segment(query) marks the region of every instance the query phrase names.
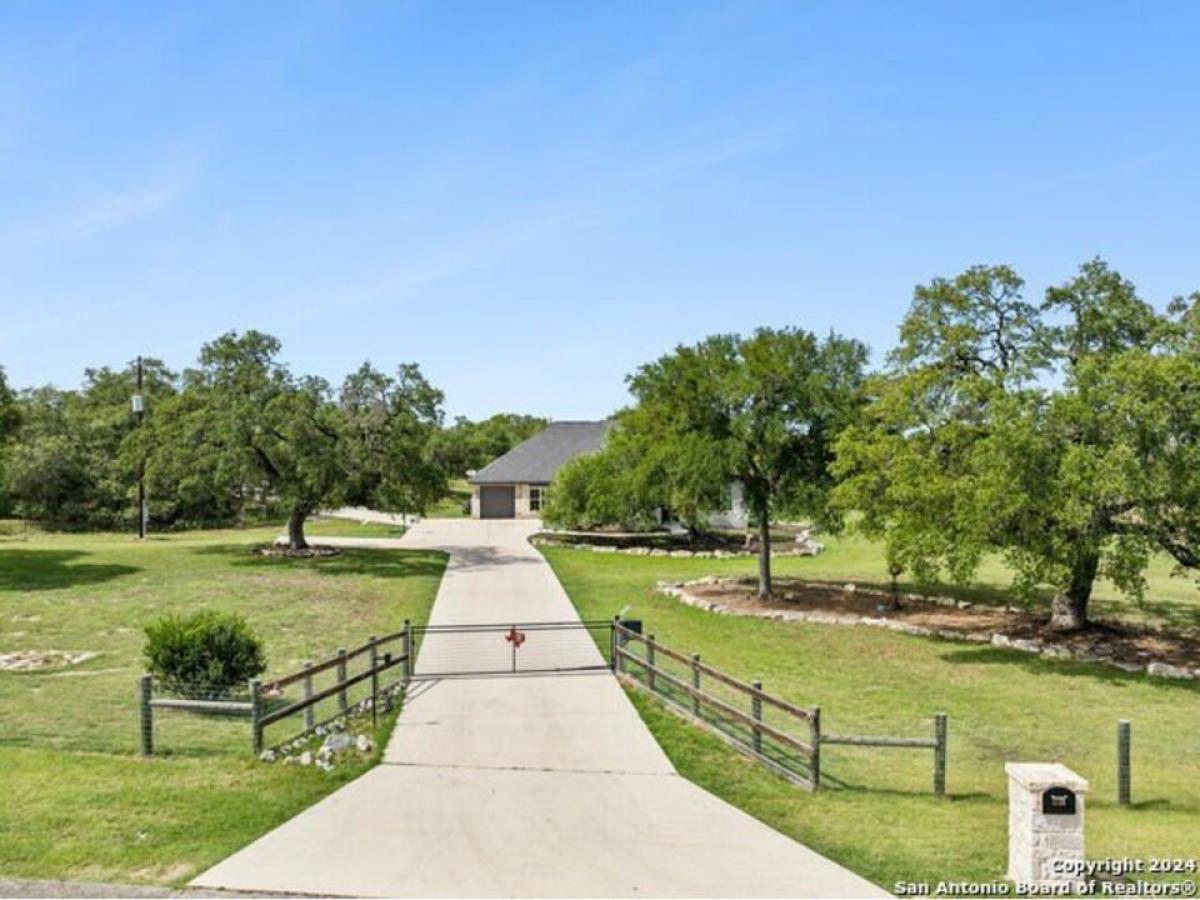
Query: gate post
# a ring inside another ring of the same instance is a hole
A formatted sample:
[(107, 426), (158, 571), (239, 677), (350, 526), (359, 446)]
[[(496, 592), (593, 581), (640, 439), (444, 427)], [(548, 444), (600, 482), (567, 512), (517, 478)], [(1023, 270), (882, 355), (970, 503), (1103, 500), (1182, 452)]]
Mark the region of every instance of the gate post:
[(649, 689), (652, 693), (656, 690), (655, 655), (655, 634), (648, 634), (646, 642), (646, 660), (648, 664), (647, 672), (648, 684)]
[(258, 679), (253, 679), (249, 683), (251, 710), (252, 738), (253, 751), (257, 755), (261, 755), (263, 748), (263, 728), (261, 724), (262, 712), (262, 682)]
[(404, 656), (404, 660), (402, 666), (402, 681), (406, 686), (411, 681), (412, 675), (414, 669), (412, 655), (412, 627), (409, 619), (405, 619), (402, 634), (402, 651)]
[[(752, 683), (755, 692), (751, 695), (751, 715), (756, 723), (762, 723), (762, 702), (761, 698), (762, 684), (761, 680), (755, 679)], [(761, 755), (762, 751), (762, 731), (757, 724), (753, 726), (753, 744), (754, 752)]]
[(692, 655), (692, 687), (697, 693), (693, 694), (692, 703), (692, 707), (693, 715), (699, 718), (701, 714), (701, 701), (698, 694), (701, 684), (701, 673), (699, 665), (701, 658), (700, 654), (696, 653)]
[(152, 677), (149, 673), (140, 677), (138, 684), (139, 717), (140, 725), (141, 753), (144, 757), (153, 755), (153, 713), (151, 704), (152, 694)]
[[(308, 705), (304, 711), (304, 717), (305, 731), (310, 731), (314, 728), (315, 722), (315, 711), (313, 705)], [(313, 679), (311, 673), (305, 676), (303, 684), (304, 696), (306, 700), (312, 697), (313, 693)], [(307, 669), (313, 665), (313, 661), (309, 660), (304, 662), (303, 666)]]
[[(339, 684), (344, 683), (347, 677), (347, 650), (344, 648), (338, 648), (337, 652), (338, 662), (336, 672), (337, 680)], [(346, 688), (343, 688), (338, 695), (339, 712), (344, 713), (347, 709), (348, 702)]]
[(610, 626), (610, 667), (614, 674), (618, 673), (620, 669), (618, 647), (618, 630), (620, 623), (620, 615), (615, 615)]
[(369, 649), (369, 663), (371, 670), (371, 703), (372, 721), (373, 725), (377, 725), (378, 684), (377, 661), (378, 657), (377, 636), (372, 634), (369, 638), (370, 651)]
[(812, 747), (811, 762), (811, 779), (812, 789), (814, 793), (820, 787), (820, 771), (821, 765), (820, 756), (821, 734), (821, 713), (820, 706), (812, 707), (809, 720), (810, 728), (810, 742)]
[(1128, 806), (1131, 801), (1131, 724), (1129, 720), (1121, 719), (1118, 723), (1118, 744), (1117, 748), (1118, 764), (1118, 803), (1122, 806)]
[(947, 741), (947, 715), (943, 712), (938, 712), (934, 717), (936, 746), (934, 752), (934, 793), (938, 796), (944, 796), (946, 783)]

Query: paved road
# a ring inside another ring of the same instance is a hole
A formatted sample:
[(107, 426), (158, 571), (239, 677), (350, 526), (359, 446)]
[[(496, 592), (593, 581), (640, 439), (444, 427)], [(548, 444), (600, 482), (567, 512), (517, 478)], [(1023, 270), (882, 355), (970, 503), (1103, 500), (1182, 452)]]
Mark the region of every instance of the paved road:
[[(766, 826), (678, 776), (610, 674), (591, 674), (436, 679), (414, 685), (381, 765), (197, 878), (192, 884), (209, 888), (365, 896), (549, 896), (572, 897), (682, 896), (886, 896), (879, 888)], [(426, 520), (397, 542), (378, 539), (342, 540), (341, 544), (442, 548), (451, 556), (430, 620), (431, 624), (575, 620), (577, 615), (549, 566), (526, 540), (534, 525), (518, 521)], [(418, 674), (469, 664), (492, 669), (488, 653), (507, 653), (498, 634), (466, 656), (455, 640), (432, 634), (424, 640), (416, 663)], [(572, 661), (600, 661), (600, 655), (579, 631), (544, 653)], [(534, 652), (535, 633), (520, 652)]]

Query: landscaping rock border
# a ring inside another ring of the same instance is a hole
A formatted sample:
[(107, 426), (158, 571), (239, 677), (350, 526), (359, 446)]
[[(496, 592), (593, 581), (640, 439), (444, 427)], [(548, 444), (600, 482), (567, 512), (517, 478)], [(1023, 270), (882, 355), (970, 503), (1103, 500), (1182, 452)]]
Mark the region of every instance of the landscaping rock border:
[(341, 548), (324, 545), (313, 545), (305, 549), (293, 550), (288, 547), (285, 539), (280, 538), (276, 543), (256, 547), (253, 552), (261, 557), (282, 558), (294, 558), (298, 559), (335, 557), (341, 554)]
[[(326, 772), (333, 771), (346, 753), (355, 752), (365, 755), (373, 750), (373, 740), (365, 731), (356, 730), (370, 727), (369, 723), (356, 722), (371, 712), (373, 704), (372, 698), (367, 697), (332, 719), (279, 744), (262, 751), (259, 757), (261, 762), (308, 766), (313, 765)], [(379, 701), (381, 709), (390, 711), (395, 697), (404, 692), (401, 683), (379, 690)]]
[[(878, 617), (810, 610), (771, 610), (753, 611), (734, 608), (702, 598), (688, 591), (688, 587), (696, 585), (739, 584), (753, 583), (753, 579), (708, 577), (684, 582), (659, 581), (657, 587), (659, 592), (677, 599), (684, 604), (718, 614), (751, 617), (784, 621), (801, 621), (830, 625), (855, 625), (881, 628), (905, 634), (979, 643), (989, 643), (993, 646), (1041, 655), (1051, 659), (1070, 659), (1082, 662), (1105, 664), (1132, 673), (1142, 673), (1151, 677), (1180, 680), (1200, 680), (1200, 668), (1191, 669), (1158, 661), (1142, 664), (1116, 660), (1094, 651), (1078, 652), (1071, 648), (1026, 638), (1014, 638), (1001, 633), (989, 631), (963, 632), (950, 629), (939, 629)], [(851, 583), (840, 585), (825, 582), (805, 581), (805, 586), (861, 593), (891, 602), (892, 595), (888, 592), (865, 588)], [(966, 609), (973, 605), (968, 601), (959, 601), (949, 597), (908, 595), (913, 599)], [(1014, 607), (1008, 607), (1008, 611), (1021, 611)]]
[[(535, 536), (530, 539), (535, 546), (549, 546), (583, 550), (599, 553), (610, 553), (637, 556), (715, 559), (749, 558), (757, 556), (757, 551), (704, 550), (672, 549), (644, 547), (621, 547), (611, 544), (603, 544), (572, 542), (559, 542), (552, 539)], [(824, 546), (814, 541), (799, 542), (793, 547), (773, 545), (772, 557), (806, 557), (815, 556), (824, 550)]]

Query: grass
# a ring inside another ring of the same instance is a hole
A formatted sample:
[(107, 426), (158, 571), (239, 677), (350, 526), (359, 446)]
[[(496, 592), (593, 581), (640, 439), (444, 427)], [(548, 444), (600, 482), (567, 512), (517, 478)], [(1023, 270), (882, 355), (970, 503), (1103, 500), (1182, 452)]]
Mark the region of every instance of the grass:
[[(661, 642), (746, 678), (761, 677), (767, 689), (801, 705), (821, 705), (825, 733), (931, 736), (933, 712), (949, 713), (948, 797), (940, 801), (931, 794), (931, 751), (825, 747), (822, 770), (830, 788), (811, 796), (750, 762), (641, 693), (632, 696), (639, 711), (682, 774), (762, 820), (889, 889), (899, 880), (1001, 880), (1007, 862), (1005, 761), (1059, 760), (1089, 779), (1087, 842), (1089, 857), (1196, 857), (1200, 830), (1200, 687), (1192, 683), (1165, 682), (1102, 667), (1052, 660), (981, 645), (913, 637), (880, 630), (716, 616), (655, 593), (655, 580), (753, 572), (755, 561), (637, 557), (546, 547), (544, 552), (584, 618), (607, 618), (627, 606)], [(832, 542), (826, 555), (777, 561), (780, 574), (878, 582), (882, 561), (862, 542)], [(1116, 806), (1115, 735), (1118, 718), (1132, 719), (1134, 739), (1134, 807)], [(1195, 588), (1166, 600), (1179, 616), (1195, 615)], [(985, 573), (976, 590), (1002, 597), (1002, 588)]]
[(385, 523), (356, 521), (351, 519), (331, 518), (327, 517), (306, 522), (305, 533), (307, 537), (371, 537), (398, 538), (403, 536), (407, 530), (405, 526)]
[[(1153, 624), (1175, 629), (1200, 628), (1200, 589), (1195, 572), (1181, 576), (1173, 574), (1175, 566), (1164, 554), (1153, 558), (1146, 574), (1149, 587), (1144, 603), (1137, 605), (1121, 595), (1111, 583), (1103, 579), (1097, 580), (1090, 607), (1092, 615), (1119, 618), (1132, 622)], [(888, 589), (890, 582), (880, 546), (857, 535), (819, 535), (815, 538), (826, 546), (825, 551), (815, 557), (774, 558), (772, 568), (775, 574), (815, 579), (857, 583)], [(1012, 575), (999, 557), (989, 557), (981, 566), (973, 583), (966, 585), (920, 585), (904, 577), (898, 581), (902, 590), (943, 594), (983, 603), (1006, 604), (1014, 602), (1008, 591)], [(735, 571), (753, 575), (754, 567), (740, 562), (731, 568), (722, 561), (698, 560), (687, 571), (694, 571), (696, 577), (716, 572)], [(1043, 592), (1034, 603), (1049, 610), (1050, 592)]]
[[(0, 769), (9, 801), (0, 806), (0, 871), (4, 876), (180, 884), (367, 769), (372, 759), (342, 766), (327, 774), (313, 768), (261, 764), (252, 758), (247, 722), (156, 714), (156, 757), (139, 759), (134, 685), (141, 670), (142, 627), (163, 613), (222, 608), (243, 614), (266, 644), (269, 677), (396, 627), (407, 617), (418, 623), (426, 619), (445, 563), (442, 554), (420, 551), (347, 551), (335, 558), (310, 560), (265, 559), (251, 554), (248, 547), (276, 537), (276, 527), (241, 531), (194, 532), (135, 541), (124, 535), (34, 535), (19, 539), (0, 538), (0, 651), (52, 649), (94, 651), (97, 656), (72, 668), (31, 673), (0, 672)], [(377, 738), (385, 737), (391, 719), (382, 717)], [(267, 742), (286, 737), (277, 730)]]
[(450, 483), (450, 490), (448, 495), (428, 510), (427, 514), (428, 518), (464, 518), (469, 517), (469, 509), (465, 506), (470, 502), (472, 491), (470, 486), (464, 479), (453, 479)]

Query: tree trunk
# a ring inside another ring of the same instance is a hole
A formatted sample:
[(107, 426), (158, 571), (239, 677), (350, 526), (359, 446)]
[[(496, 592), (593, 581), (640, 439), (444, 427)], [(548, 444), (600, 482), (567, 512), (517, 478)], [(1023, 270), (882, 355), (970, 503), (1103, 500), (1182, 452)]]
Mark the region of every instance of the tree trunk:
[(770, 596), (772, 588), (771, 580), (770, 539), (770, 527), (769, 514), (765, 508), (759, 511), (759, 520), (758, 524), (759, 534), (758, 563), (758, 598), (766, 598)]
[(298, 505), (292, 508), (288, 521), (288, 545), (290, 550), (301, 550), (309, 548), (304, 533), (304, 527), (308, 512), (305, 507)]
[(1087, 623), (1087, 608), (1099, 565), (1099, 554), (1089, 551), (1077, 557), (1072, 567), (1069, 585), (1057, 592), (1052, 602), (1050, 628), (1059, 631), (1074, 631), (1085, 627)]

